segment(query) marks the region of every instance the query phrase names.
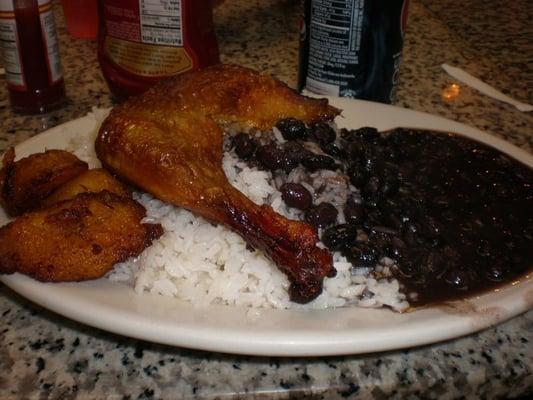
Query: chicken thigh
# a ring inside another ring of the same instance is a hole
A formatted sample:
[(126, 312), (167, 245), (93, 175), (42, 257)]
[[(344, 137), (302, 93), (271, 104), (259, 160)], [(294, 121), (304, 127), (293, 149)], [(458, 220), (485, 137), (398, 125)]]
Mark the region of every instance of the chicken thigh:
[(324, 277), (335, 275), (331, 254), (325, 249), (317, 247), (318, 237), (316, 230), (307, 223), (290, 220), (274, 212), (270, 206), (257, 206), (229, 183), (222, 168), (223, 144), (223, 127), (236, 126), (242, 129), (271, 129), (279, 119), (293, 117), (310, 124), (333, 119), (340, 112), (323, 99), (312, 99), (301, 96), (279, 81), (245, 68), (231, 65), (219, 65), (166, 80), (139, 97), (132, 98), (115, 108), (100, 128), (95, 147), (102, 164), (112, 172), (162, 200), (187, 209), (216, 223), (222, 223), (232, 228), (254, 247), (262, 249), (288, 277), (290, 282), (290, 296), (293, 301), (304, 303), (316, 298), (321, 292)]

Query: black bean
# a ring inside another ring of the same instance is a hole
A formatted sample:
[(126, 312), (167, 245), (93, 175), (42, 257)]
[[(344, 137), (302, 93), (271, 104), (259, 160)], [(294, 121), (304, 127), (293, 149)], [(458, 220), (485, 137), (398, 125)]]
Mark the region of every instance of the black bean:
[(375, 265), (379, 259), (379, 253), (375, 247), (371, 244), (367, 242), (357, 242), (356, 244), (350, 247), (347, 251), (347, 256), (350, 261), (357, 267), (370, 267)]
[(355, 130), (343, 128), (340, 129), (340, 134), (341, 138), (347, 141), (351, 141), (354, 137), (355, 139)]
[(381, 224), (383, 219), (383, 215), (381, 211), (377, 208), (373, 207), (369, 207), (366, 203), (365, 206), (365, 215), (366, 217), (364, 222), (363, 225), (367, 230), (369, 233), (373, 227)]
[(374, 142), (378, 140), (380, 136), (380, 135), (377, 129), (373, 127), (361, 127), (363, 128), (356, 129), (353, 134), (354, 135), (361, 138), (366, 141), (370, 142)]
[(387, 174), (381, 176), (379, 190), (383, 195), (385, 195), (389, 196), (395, 194), (399, 189), (399, 182), (398, 175), (396, 174)]
[(364, 209), (363, 205), (354, 201), (353, 198), (349, 198), (344, 207), (344, 212), (345, 220), (349, 223), (355, 225), (359, 225), (362, 223), (364, 215)]
[(415, 246), (418, 244), (417, 237), (417, 232), (418, 228), (416, 224), (411, 221), (408, 221), (403, 225), (402, 230), (402, 239), (410, 246)]
[(367, 208), (377, 208), (382, 200), (383, 200), (383, 196), (382, 195), (379, 191), (375, 192), (371, 192), (365, 191), (367, 192), (362, 192), (362, 196), (364, 200), (364, 203)]
[(277, 129), (281, 132), (282, 136), (287, 140), (291, 140), (302, 139), (306, 137), (307, 133), (307, 128), (303, 122), (293, 118), (287, 118), (279, 121), (276, 124)]
[(371, 176), (363, 188), (362, 193), (363, 197), (364, 197), (376, 194), (379, 192), (381, 180), (378, 176)]
[(323, 122), (320, 122), (312, 127), (311, 132), (314, 139), (321, 145), (325, 145), (334, 142), (336, 138), (336, 134), (333, 128), (327, 123)]
[(451, 286), (456, 289), (462, 290), (466, 290), (470, 284), (470, 280), (467, 272), (463, 270), (456, 267), (457, 268), (452, 268), (447, 271), (444, 275), (444, 279), (446, 283), (447, 283)]
[(310, 153), (300, 142), (296, 141), (289, 141), (291, 142), (286, 142), (283, 147), (284, 152), (286, 156), (291, 158), (300, 163), (303, 158), (308, 154)]
[(385, 213), (383, 220), (383, 223), (392, 228), (398, 230), (400, 230), (403, 224), (403, 222), (400, 216), (396, 214), (394, 209), (391, 210), (391, 209), (386, 206), (383, 206), (382, 209)]
[(427, 248), (414, 246), (409, 249), (409, 257), (413, 263), (415, 263), (422, 270), (426, 265), (427, 267), (427, 260), (429, 253), (430, 252), (426, 249)]
[(236, 153), (238, 157), (244, 160), (248, 160), (253, 157), (258, 146), (258, 143), (256, 139), (244, 133), (240, 133), (235, 135), (232, 140), (232, 144)]
[(282, 154), (282, 159), (280, 168), (287, 173), (289, 173), (299, 165), (299, 163), (298, 159), (294, 157), (289, 153), (285, 151)]
[(408, 253), (407, 246), (403, 240), (398, 237), (392, 237), (391, 239), (391, 243), (389, 249), (389, 253), (391, 258), (395, 259), (396, 261), (400, 262), (407, 259)]
[(347, 158), (353, 163), (358, 164), (362, 166), (363, 164), (363, 160), (366, 150), (365, 145), (358, 140), (353, 141), (346, 144), (343, 149), (345, 153)]
[(375, 226), (371, 228), (371, 233), (373, 232), (377, 234), (381, 234), (384, 235), (393, 236), (397, 234), (396, 230), (386, 226)]
[(443, 255), (439, 250), (435, 249), (429, 252), (426, 259), (426, 269), (432, 273), (436, 274), (437, 278), (445, 272), (446, 260)]
[(498, 259), (500, 260), (491, 260), (490, 264), (486, 267), (485, 271), (485, 275), (487, 279), (497, 282), (501, 281), (505, 278), (508, 273), (509, 269), (506, 264), (505, 260)]
[(346, 157), (346, 156), (345, 152), (336, 145), (332, 143), (328, 143), (330, 144), (322, 145), (321, 148), (326, 154), (338, 159), (342, 159)]
[(483, 257), (490, 257), (493, 251), (492, 247), (488, 241), (481, 239), (476, 247), (476, 253)]
[(256, 152), (256, 157), (260, 164), (265, 168), (274, 171), (283, 167), (284, 156), (284, 152), (273, 143), (270, 143), (259, 147)]
[(404, 258), (403, 260), (399, 262), (398, 267), (398, 271), (402, 277), (412, 279), (419, 275), (420, 271), (417, 265), (407, 258)]
[(430, 237), (436, 237), (440, 236), (442, 229), (441, 224), (437, 219), (433, 217), (428, 215), (425, 219), (424, 229), (423, 227), (424, 234)]
[(389, 228), (381, 226), (375, 226), (370, 229), (369, 240), (378, 249), (379, 249), (382, 255), (389, 253), (391, 242), (393, 237), (396, 233), (395, 231)]
[(485, 268), (485, 277), (489, 280), (495, 282), (501, 282), (506, 276), (509, 271), (506, 265), (501, 262), (495, 260)]
[(353, 130), (341, 129), (341, 137), (348, 141), (356, 140), (360, 139), (369, 142), (374, 142), (379, 139), (380, 135), (377, 129), (373, 127), (364, 127), (357, 129)]
[(366, 148), (360, 160), (360, 166), (370, 174), (378, 174), (383, 168), (384, 161), (382, 157), (377, 148)]
[(301, 162), (304, 167), (311, 172), (313, 172), (321, 169), (334, 170), (337, 168), (337, 164), (336, 164), (334, 159), (328, 156), (310, 153), (303, 157)]
[(414, 162), (403, 162), (399, 167), (398, 171), (399, 179), (403, 181), (408, 180), (411, 176), (417, 172), (416, 170), (416, 166)]
[(357, 236), (357, 230), (355, 226), (347, 224), (340, 224), (331, 227), (325, 230), (322, 236), (322, 242), (329, 248), (334, 251), (343, 249), (348, 246), (353, 242), (354, 242)]
[(280, 190), (282, 194), (282, 198), (289, 207), (293, 207), (298, 209), (305, 210), (312, 206), (312, 196), (310, 192), (302, 185), (297, 183), (286, 183), (281, 186)]
[(357, 165), (353, 165), (351, 166), (350, 166), (347, 172), (351, 183), (356, 187), (359, 188), (363, 187), (366, 183), (368, 179), (368, 173)]
[(334, 223), (336, 220), (338, 213), (337, 209), (330, 203), (326, 202), (321, 203), (308, 209), (305, 215), (306, 221), (319, 228), (324, 228)]

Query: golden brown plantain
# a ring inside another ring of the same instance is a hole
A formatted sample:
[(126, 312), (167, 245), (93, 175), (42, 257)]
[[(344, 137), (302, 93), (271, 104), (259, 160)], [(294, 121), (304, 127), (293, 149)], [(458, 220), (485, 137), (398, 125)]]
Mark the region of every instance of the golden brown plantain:
[(88, 167), (86, 163), (78, 159), (75, 155), (63, 150), (48, 150), (43, 153), (36, 153), (15, 162), (15, 150), (11, 147), (3, 157), (3, 167), (0, 171), (0, 201), (10, 214), (18, 215), (26, 211), (38, 208), (44, 199), (60, 186), (86, 171)]
[(300, 302), (308, 302), (320, 294), (324, 277), (335, 275), (330, 252), (317, 247), (318, 237), (315, 229), (303, 222), (291, 221), (276, 213), (268, 206), (257, 206), (229, 183), (222, 169), (222, 147), (223, 133), (220, 125), (235, 124), (245, 128), (270, 129), (280, 119), (291, 117), (300, 119), (309, 124), (332, 119), (340, 112), (327, 104), (327, 100), (305, 98), (273, 78), (242, 67), (219, 65), (164, 81), (143, 95), (131, 99), (114, 109), (101, 127), (95, 146), (98, 155), (104, 166), (114, 173), (163, 200), (186, 208), (215, 222), (224, 223), (239, 232), (250, 244), (263, 250), (289, 278), (291, 299)]
[(96, 193), (82, 193), (70, 200), (63, 201), (37, 211), (29, 212), (10, 223), (0, 228), (0, 273), (9, 273), (19, 272), (45, 282), (78, 281), (99, 278), (109, 271), (114, 265), (140, 253), (163, 233), (160, 224), (144, 224), (140, 222), (145, 215), (145, 209), (135, 201), (106, 191)]
[(85, 172), (61, 186), (48, 197), (44, 200), (43, 205), (46, 206), (65, 200), (73, 198), (78, 194), (89, 192), (96, 193), (104, 190), (125, 197), (131, 197), (131, 192), (126, 189), (125, 186), (104, 169), (93, 169)]

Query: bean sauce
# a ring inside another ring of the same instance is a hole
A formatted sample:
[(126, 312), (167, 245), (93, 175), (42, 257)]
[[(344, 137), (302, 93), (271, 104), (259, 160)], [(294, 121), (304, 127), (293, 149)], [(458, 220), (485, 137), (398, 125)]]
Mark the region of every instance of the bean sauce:
[[(422, 304), (464, 297), (515, 279), (533, 266), (533, 170), (495, 149), (461, 136), (419, 130), (397, 129), (376, 135), (372, 130), (364, 129), (358, 134), (354, 130), (347, 136), (345, 146), (359, 149), (360, 153), (349, 160), (352, 182), (360, 191), (362, 199), (359, 226), (367, 232), (372, 249), (369, 253), (369, 257), (376, 253), (396, 259), (398, 266), (393, 272), (404, 287), (405, 292), (416, 292), (417, 296), (409, 299), (412, 304)], [(347, 215), (353, 216), (353, 204), (347, 204)], [(342, 252), (353, 257), (353, 245)]]

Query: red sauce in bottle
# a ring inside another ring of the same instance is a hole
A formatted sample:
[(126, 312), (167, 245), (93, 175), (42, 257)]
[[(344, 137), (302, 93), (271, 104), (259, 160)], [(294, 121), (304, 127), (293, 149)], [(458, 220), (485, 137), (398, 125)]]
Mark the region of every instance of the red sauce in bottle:
[(162, 78), (202, 68), (219, 62), (219, 52), (213, 25), (211, 0), (99, 0), (100, 27), (98, 37), (98, 57), (103, 74), (113, 94), (120, 99), (144, 92)]
[(25, 113), (34, 113), (45, 112), (58, 107), (65, 100), (65, 91), (63, 77), (60, 64), (58, 45), (51, 2), (50, 0), (2, 0), (0, 11), (0, 38), (2, 42), (6, 79), (12, 107), (15, 111)]

